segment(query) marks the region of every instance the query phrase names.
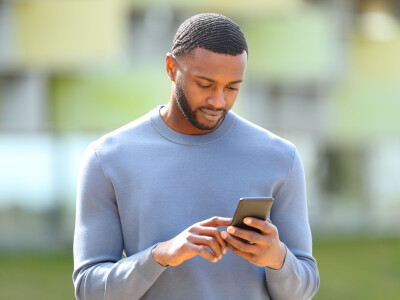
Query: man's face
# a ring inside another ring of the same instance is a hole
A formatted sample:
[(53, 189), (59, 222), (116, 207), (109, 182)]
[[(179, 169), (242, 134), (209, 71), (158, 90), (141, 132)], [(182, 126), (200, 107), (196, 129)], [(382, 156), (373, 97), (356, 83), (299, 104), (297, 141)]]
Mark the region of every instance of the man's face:
[(247, 61), (247, 55), (245, 52), (240, 55), (235, 56), (215, 53), (201, 48), (196, 48), (189, 54), (181, 59), (177, 65), (178, 71), (175, 80), (174, 97), (176, 103), (185, 119), (188, 121), (185, 125), (187, 130), (193, 129), (192, 134), (199, 133), (199, 130), (204, 131), (212, 131), (221, 123), (224, 117), (233, 105), (238, 94), (241, 82), (242, 82)]
[[(222, 121), (227, 111), (225, 108), (220, 108), (214, 111), (211, 107), (203, 106), (198, 107), (194, 110), (192, 110), (181, 86), (177, 81), (175, 89), (175, 98), (176, 102), (185, 118), (195, 127), (202, 130), (212, 130), (216, 128), (218, 124)], [(202, 114), (202, 111), (208, 111), (209, 114), (213, 114), (215, 119), (216, 119), (214, 124), (203, 123), (197, 118), (196, 114), (198, 111)]]

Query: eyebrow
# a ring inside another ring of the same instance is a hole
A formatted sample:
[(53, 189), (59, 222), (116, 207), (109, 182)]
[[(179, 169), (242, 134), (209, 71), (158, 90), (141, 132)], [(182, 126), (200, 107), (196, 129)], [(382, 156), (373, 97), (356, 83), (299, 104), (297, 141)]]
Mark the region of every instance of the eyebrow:
[[(210, 82), (214, 82), (216, 81), (212, 79), (204, 76), (194, 76), (197, 78), (209, 81)], [(238, 80), (234, 81), (228, 83), (230, 84), (235, 84), (240, 83), (244, 80)]]

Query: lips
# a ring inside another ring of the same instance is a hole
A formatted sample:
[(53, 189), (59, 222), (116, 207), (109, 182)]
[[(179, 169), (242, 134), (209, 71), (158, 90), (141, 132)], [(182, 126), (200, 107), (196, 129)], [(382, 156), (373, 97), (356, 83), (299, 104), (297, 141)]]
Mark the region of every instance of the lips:
[(204, 118), (211, 121), (216, 121), (220, 119), (224, 114), (224, 111), (216, 111), (205, 109), (201, 109), (200, 111)]

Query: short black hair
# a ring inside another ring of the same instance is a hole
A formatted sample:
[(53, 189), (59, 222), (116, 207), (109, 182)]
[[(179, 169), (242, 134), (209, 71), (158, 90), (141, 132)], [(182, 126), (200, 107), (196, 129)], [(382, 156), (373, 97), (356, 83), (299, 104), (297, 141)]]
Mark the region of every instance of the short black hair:
[(174, 38), (171, 50), (173, 56), (177, 59), (182, 56), (188, 54), (197, 47), (198, 47), (217, 53), (231, 55), (235, 56), (241, 54), (245, 51), (248, 55), (248, 49), (245, 37), (238, 25), (230, 19), (222, 15), (215, 13), (201, 13), (193, 16), (183, 22), (178, 29)]

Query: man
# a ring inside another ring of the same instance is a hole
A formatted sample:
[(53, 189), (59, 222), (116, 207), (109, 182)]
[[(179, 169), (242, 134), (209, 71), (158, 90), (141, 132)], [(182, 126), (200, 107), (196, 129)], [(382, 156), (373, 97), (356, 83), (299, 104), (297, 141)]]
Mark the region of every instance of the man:
[[(244, 77), (248, 51), (246, 41), (239, 27), (232, 20), (217, 14), (199, 14), (183, 22), (175, 36), (171, 53), (166, 55), (166, 71), (173, 84), (169, 104), (159, 107), (137, 120), (105, 136), (88, 147), (81, 170), (78, 188), (74, 251), (75, 269), (73, 277), (77, 299), (309, 299), (316, 293), (319, 283), (318, 271), (312, 254), (311, 235), (308, 221), (303, 168), (295, 147), (288, 142), (230, 112)], [(274, 196), (275, 201), (268, 221), (246, 218), (247, 225), (260, 229), (261, 233), (230, 227), (226, 231), (221, 227), (229, 225), (240, 197)], [(237, 239), (246, 238), (250, 243)], [(121, 258), (123, 250), (127, 257)]]

